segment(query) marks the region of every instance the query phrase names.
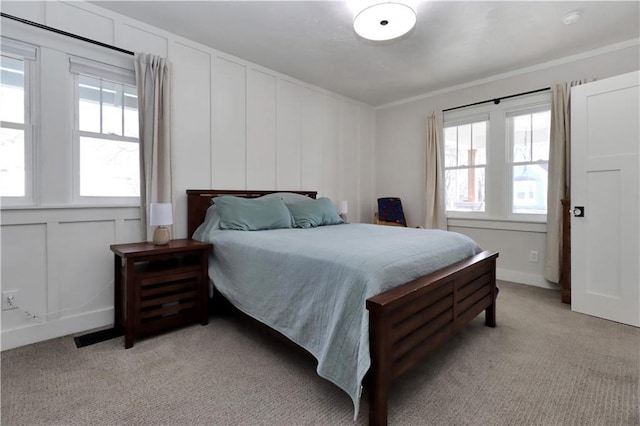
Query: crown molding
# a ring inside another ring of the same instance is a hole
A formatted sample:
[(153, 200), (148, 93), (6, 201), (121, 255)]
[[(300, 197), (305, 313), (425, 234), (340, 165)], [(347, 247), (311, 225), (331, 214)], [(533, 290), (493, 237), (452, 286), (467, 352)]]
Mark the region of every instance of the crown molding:
[(469, 88), (533, 72), (546, 69), (565, 64), (613, 52), (640, 45), (640, 38), (637, 38), (609, 45), (599, 48), (572, 55), (546, 62), (508, 72), (502, 73), (489, 77), (433, 91), (374, 107), (375, 110), (380, 110), (401, 105), (436, 96)]

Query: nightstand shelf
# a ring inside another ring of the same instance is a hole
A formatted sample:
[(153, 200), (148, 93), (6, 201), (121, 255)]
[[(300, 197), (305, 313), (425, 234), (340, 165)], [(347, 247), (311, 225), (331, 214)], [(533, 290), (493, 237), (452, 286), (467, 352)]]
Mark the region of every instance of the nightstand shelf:
[(207, 282), (208, 254), (212, 245), (188, 239), (170, 241), (168, 245), (158, 246), (151, 243), (140, 243), (112, 245), (110, 249), (114, 252), (115, 296), (115, 327), (121, 329), (125, 336), (125, 349), (133, 346), (135, 338), (198, 321), (203, 325), (208, 324)]

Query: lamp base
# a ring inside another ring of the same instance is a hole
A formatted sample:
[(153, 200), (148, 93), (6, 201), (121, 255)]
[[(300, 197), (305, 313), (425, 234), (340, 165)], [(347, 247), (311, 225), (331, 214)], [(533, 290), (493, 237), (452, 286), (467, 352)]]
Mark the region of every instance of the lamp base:
[(166, 245), (169, 243), (170, 239), (170, 234), (169, 229), (165, 227), (160, 226), (155, 229), (153, 236), (153, 243), (156, 245)]

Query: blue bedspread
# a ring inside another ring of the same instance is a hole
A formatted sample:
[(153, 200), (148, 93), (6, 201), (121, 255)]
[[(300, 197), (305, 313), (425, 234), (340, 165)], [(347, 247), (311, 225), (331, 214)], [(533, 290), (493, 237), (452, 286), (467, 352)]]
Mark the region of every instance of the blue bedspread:
[(368, 319), (365, 301), (370, 297), (481, 252), (474, 241), (464, 235), (452, 232), (360, 224), (345, 224), (307, 229), (285, 229), (247, 232), (243, 231), (213, 230), (204, 239), (214, 244), (213, 254), (210, 258), (209, 275), (217, 289), (240, 310), (283, 334), (310, 352), (318, 360), (317, 373), (342, 389), (352, 398), (357, 415), (359, 404), (362, 380), (370, 365)]

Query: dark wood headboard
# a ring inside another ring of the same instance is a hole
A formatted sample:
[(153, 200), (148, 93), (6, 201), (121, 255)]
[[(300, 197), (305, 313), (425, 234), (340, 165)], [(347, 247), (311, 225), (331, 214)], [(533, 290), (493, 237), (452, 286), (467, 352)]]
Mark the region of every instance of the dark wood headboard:
[(199, 225), (204, 221), (207, 210), (210, 206), (213, 198), (224, 195), (230, 195), (245, 198), (257, 198), (272, 193), (283, 192), (299, 194), (315, 199), (317, 195), (317, 191), (296, 191), (274, 190), (261, 190), (257, 191), (237, 190), (187, 190), (188, 212), (188, 237), (191, 237)]

